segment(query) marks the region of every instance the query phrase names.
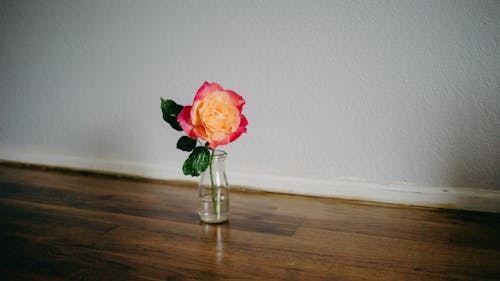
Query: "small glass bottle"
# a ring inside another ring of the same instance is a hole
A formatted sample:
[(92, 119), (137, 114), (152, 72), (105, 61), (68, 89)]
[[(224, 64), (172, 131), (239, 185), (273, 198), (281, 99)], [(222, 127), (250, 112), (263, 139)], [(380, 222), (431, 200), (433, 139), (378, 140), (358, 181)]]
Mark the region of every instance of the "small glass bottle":
[(220, 223), (228, 220), (229, 216), (229, 188), (225, 170), (225, 161), (227, 154), (226, 152), (219, 150), (213, 150), (211, 153), (211, 163), (210, 165), (201, 176), (199, 182), (199, 209), (198, 213), (200, 217), (201, 221), (208, 223)]

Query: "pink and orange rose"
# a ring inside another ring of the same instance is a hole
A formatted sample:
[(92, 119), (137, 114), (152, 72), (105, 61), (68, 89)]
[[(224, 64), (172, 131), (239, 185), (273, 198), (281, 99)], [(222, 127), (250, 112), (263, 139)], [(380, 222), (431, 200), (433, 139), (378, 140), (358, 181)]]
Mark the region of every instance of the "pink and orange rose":
[[(226, 90), (216, 83), (209, 83), (205, 82), (199, 89), (196, 94), (192, 105), (184, 106), (178, 104), (171, 99), (165, 99), (161, 98), (161, 107), (163, 118), (172, 128), (178, 131), (184, 131), (186, 135), (181, 136), (177, 142), (177, 148), (183, 151), (190, 152), (189, 156), (184, 162), (182, 169), (184, 175), (199, 176), (210, 167), (210, 173), (212, 173), (211, 167), (214, 156), (215, 150), (218, 146), (227, 144), (239, 138), (241, 134), (246, 133), (248, 122), (242, 111), (245, 101), (241, 96), (231, 90)], [(199, 140), (206, 141), (203, 145)]]
[(242, 114), (242, 110), (245, 100), (239, 95), (231, 90), (225, 90), (218, 84), (214, 82), (210, 83), (205, 82), (199, 89), (196, 94), (192, 105), (183, 107), (182, 111), (177, 115), (177, 121), (187, 135), (193, 139), (199, 138), (208, 142), (210, 148), (214, 149), (218, 146), (232, 142), (238, 138), (241, 134), (246, 132), (246, 127), (248, 123), (246, 117)]

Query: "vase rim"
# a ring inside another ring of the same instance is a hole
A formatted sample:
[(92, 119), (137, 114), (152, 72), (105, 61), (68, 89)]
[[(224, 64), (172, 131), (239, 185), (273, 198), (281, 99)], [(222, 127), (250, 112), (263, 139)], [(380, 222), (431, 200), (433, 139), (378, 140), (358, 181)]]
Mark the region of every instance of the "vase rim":
[(216, 150), (218, 149), (214, 150), (214, 154), (213, 157), (216, 158), (225, 158), (227, 156), (227, 152), (222, 150)]

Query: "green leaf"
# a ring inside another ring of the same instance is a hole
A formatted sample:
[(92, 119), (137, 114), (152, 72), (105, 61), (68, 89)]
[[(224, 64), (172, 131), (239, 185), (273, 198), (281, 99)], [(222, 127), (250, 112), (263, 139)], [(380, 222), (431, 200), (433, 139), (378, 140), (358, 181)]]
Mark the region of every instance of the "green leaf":
[(211, 158), (210, 153), (208, 149), (202, 146), (198, 146), (193, 150), (189, 156), (185, 161), (182, 168), (184, 175), (199, 176), (209, 167)]
[(196, 146), (196, 139), (192, 139), (186, 136), (182, 136), (178, 141), (177, 144), (177, 148), (181, 150), (186, 151), (188, 152), (193, 150)]
[(180, 112), (182, 111), (183, 107), (172, 100), (168, 99), (164, 100), (166, 99), (161, 98), (161, 108), (163, 116), (163, 119), (168, 123), (169, 123), (172, 128), (179, 131), (182, 131), (182, 128), (177, 121), (177, 117)]
[(192, 158), (189, 158), (184, 161), (184, 163), (182, 169), (184, 175), (191, 175), (192, 173)]

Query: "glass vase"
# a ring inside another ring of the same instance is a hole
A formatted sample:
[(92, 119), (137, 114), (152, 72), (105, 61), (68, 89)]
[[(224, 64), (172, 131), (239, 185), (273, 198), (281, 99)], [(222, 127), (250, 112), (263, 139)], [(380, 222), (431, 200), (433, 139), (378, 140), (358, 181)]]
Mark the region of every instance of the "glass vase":
[(198, 213), (200, 217), (201, 221), (208, 223), (220, 223), (228, 220), (229, 216), (229, 188), (225, 170), (225, 161), (227, 154), (226, 152), (219, 150), (215, 150), (211, 152), (211, 162), (209, 166), (202, 174), (199, 181), (199, 208)]

